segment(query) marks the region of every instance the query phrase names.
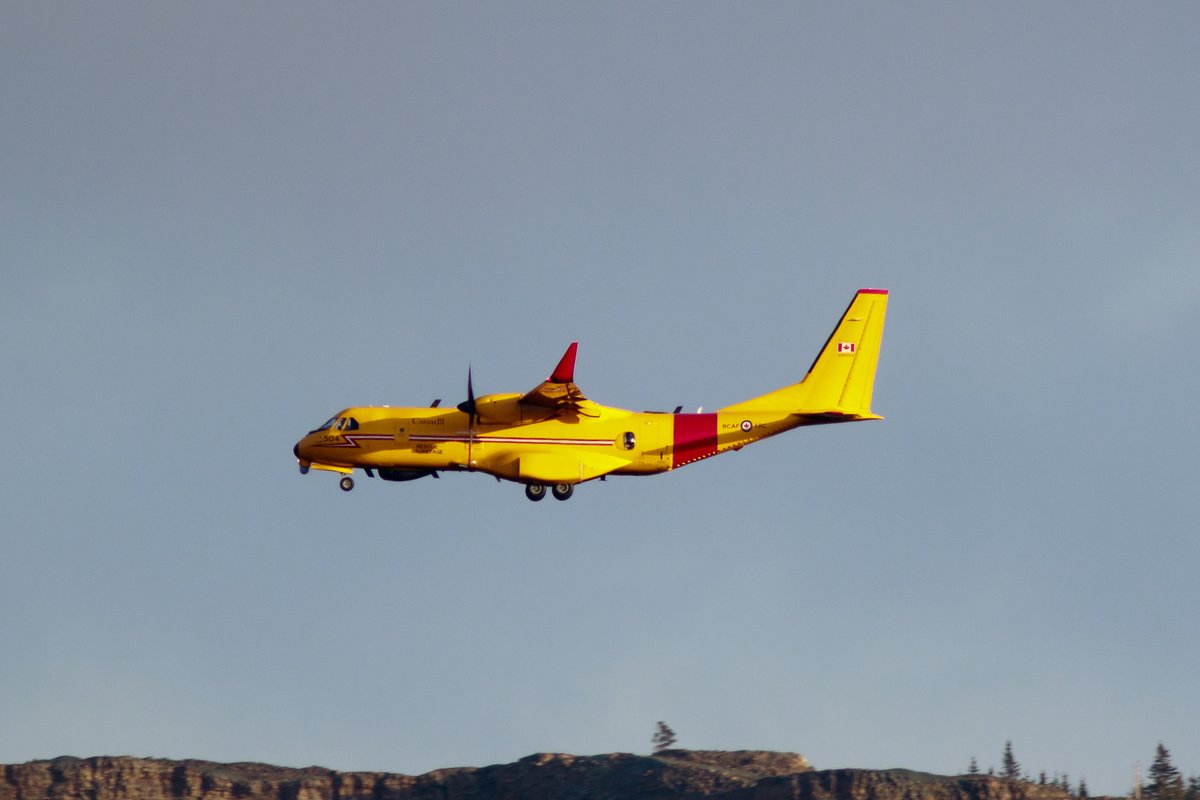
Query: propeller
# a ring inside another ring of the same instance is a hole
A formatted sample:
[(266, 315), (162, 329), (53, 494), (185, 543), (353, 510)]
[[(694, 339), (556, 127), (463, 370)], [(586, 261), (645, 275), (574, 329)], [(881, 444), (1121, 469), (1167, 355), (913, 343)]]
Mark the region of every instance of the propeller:
[(476, 401), (473, 389), (472, 372), (470, 366), (468, 367), (467, 400), (457, 405), (457, 409), (464, 413), (468, 414), (470, 418), (470, 426), (473, 430), (477, 421), (477, 412)]

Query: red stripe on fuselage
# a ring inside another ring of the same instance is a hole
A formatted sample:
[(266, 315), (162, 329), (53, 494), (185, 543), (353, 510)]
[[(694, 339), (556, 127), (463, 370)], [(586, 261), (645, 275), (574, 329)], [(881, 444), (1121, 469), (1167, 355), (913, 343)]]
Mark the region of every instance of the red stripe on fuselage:
[(674, 433), (672, 453), (672, 469), (717, 454), (717, 413), (709, 414), (673, 414), (674, 426)]

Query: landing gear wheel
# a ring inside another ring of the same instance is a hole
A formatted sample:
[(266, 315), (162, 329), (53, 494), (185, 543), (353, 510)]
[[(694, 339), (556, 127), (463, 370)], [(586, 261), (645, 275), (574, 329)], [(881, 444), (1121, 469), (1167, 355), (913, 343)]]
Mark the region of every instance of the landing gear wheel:
[(355, 484), (353, 479), (348, 476), (340, 478), (339, 486), (343, 491), (348, 492), (352, 490)]
[(540, 484), (527, 484), (525, 488), (525, 493), (528, 499), (536, 502), (541, 500), (545, 497), (547, 486)]
[(561, 483), (553, 485), (552, 492), (556, 500), (563, 501), (567, 500), (572, 496), (574, 488), (573, 484)]

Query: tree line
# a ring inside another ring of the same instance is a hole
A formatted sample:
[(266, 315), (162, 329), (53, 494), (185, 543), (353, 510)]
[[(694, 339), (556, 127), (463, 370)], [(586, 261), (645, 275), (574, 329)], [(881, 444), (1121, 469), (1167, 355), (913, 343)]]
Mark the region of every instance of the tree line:
[[(1161, 742), (1157, 745), (1155, 757), (1147, 776), (1148, 780), (1143, 783), (1139, 775), (1130, 794), (1136, 800), (1200, 800), (1200, 775), (1192, 775), (1185, 780), (1181, 771), (1173, 765), (1168, 749)], [(990, 767), (987, 774), (1010, 780), (1035, 781), (1028, 773), (1023, 771), (1014, 756), (1011, 740), (1005, 742), (1000, 771)], [(1081, 799), (1089, 797), (1086, 781), (1083, 777), (1074, 787), (1071, 783), (1069, 775), (1056, 773), (1050, 778), (1043, 770), (1036, 781), (1040, 785), (1056, 786)], [(977, 760), (972, 756), (968, 769), (968, 774), (980, 774)]]
[[(1193, 774), (1185, 780), (1181, 771), (1173, 765), (1169, 751), (1160, 741), (1156, 748), (1155, 757), (1147, 776), (1149, 780), (1143, 783), (1139, 774), (1130, 795), (1135, 800), (1200, 800), (1200, 775)], [(1005, 779), (1033, 783), (1035, 779), (1023, 770), (1013, 754), (1012, 741), (1005, 742), (999, 773), (993, 768), (989, 768), (987, 774)], [(1089, 797), (1086, 779), (1082, 778), (1073, 786), (1067, 773), (1055, 773), (1050, 777), (1043, 769), (1035, 782), (1042, 786), (1055, 786), (1082, 800)], [(674, 730), (663, 721), (659, 721), (652, 739), (655, 752), (661, 752), (674, 746), (678, 740)], [(980, 771), (976, 757), (971, 757), (967, 772), (971, 775), (979, 775)]]

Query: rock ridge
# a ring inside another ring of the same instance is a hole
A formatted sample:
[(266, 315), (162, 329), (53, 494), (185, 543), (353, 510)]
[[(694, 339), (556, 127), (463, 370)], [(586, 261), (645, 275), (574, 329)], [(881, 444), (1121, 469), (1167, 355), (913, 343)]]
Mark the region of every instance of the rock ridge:
[(340, 772), (320, 767), (292, 768), (253, 763), (232, 763), (105, 756), (86, 758), (64, 757), (4, 766), (0, 800), (699, 800), (704, 797), (725, 800), (1074, 800), (1070, 793), (1060, 788), (979, 775), (941, 776), (902, 770), (839, 769), (814, 771), (799, 754), (762, 751), (715, 751), (665, 750), (650, 756), (621, 753), (591, 756), (539, 752), (509, 764), (441, 769), (417, 776), (380, 772)]

